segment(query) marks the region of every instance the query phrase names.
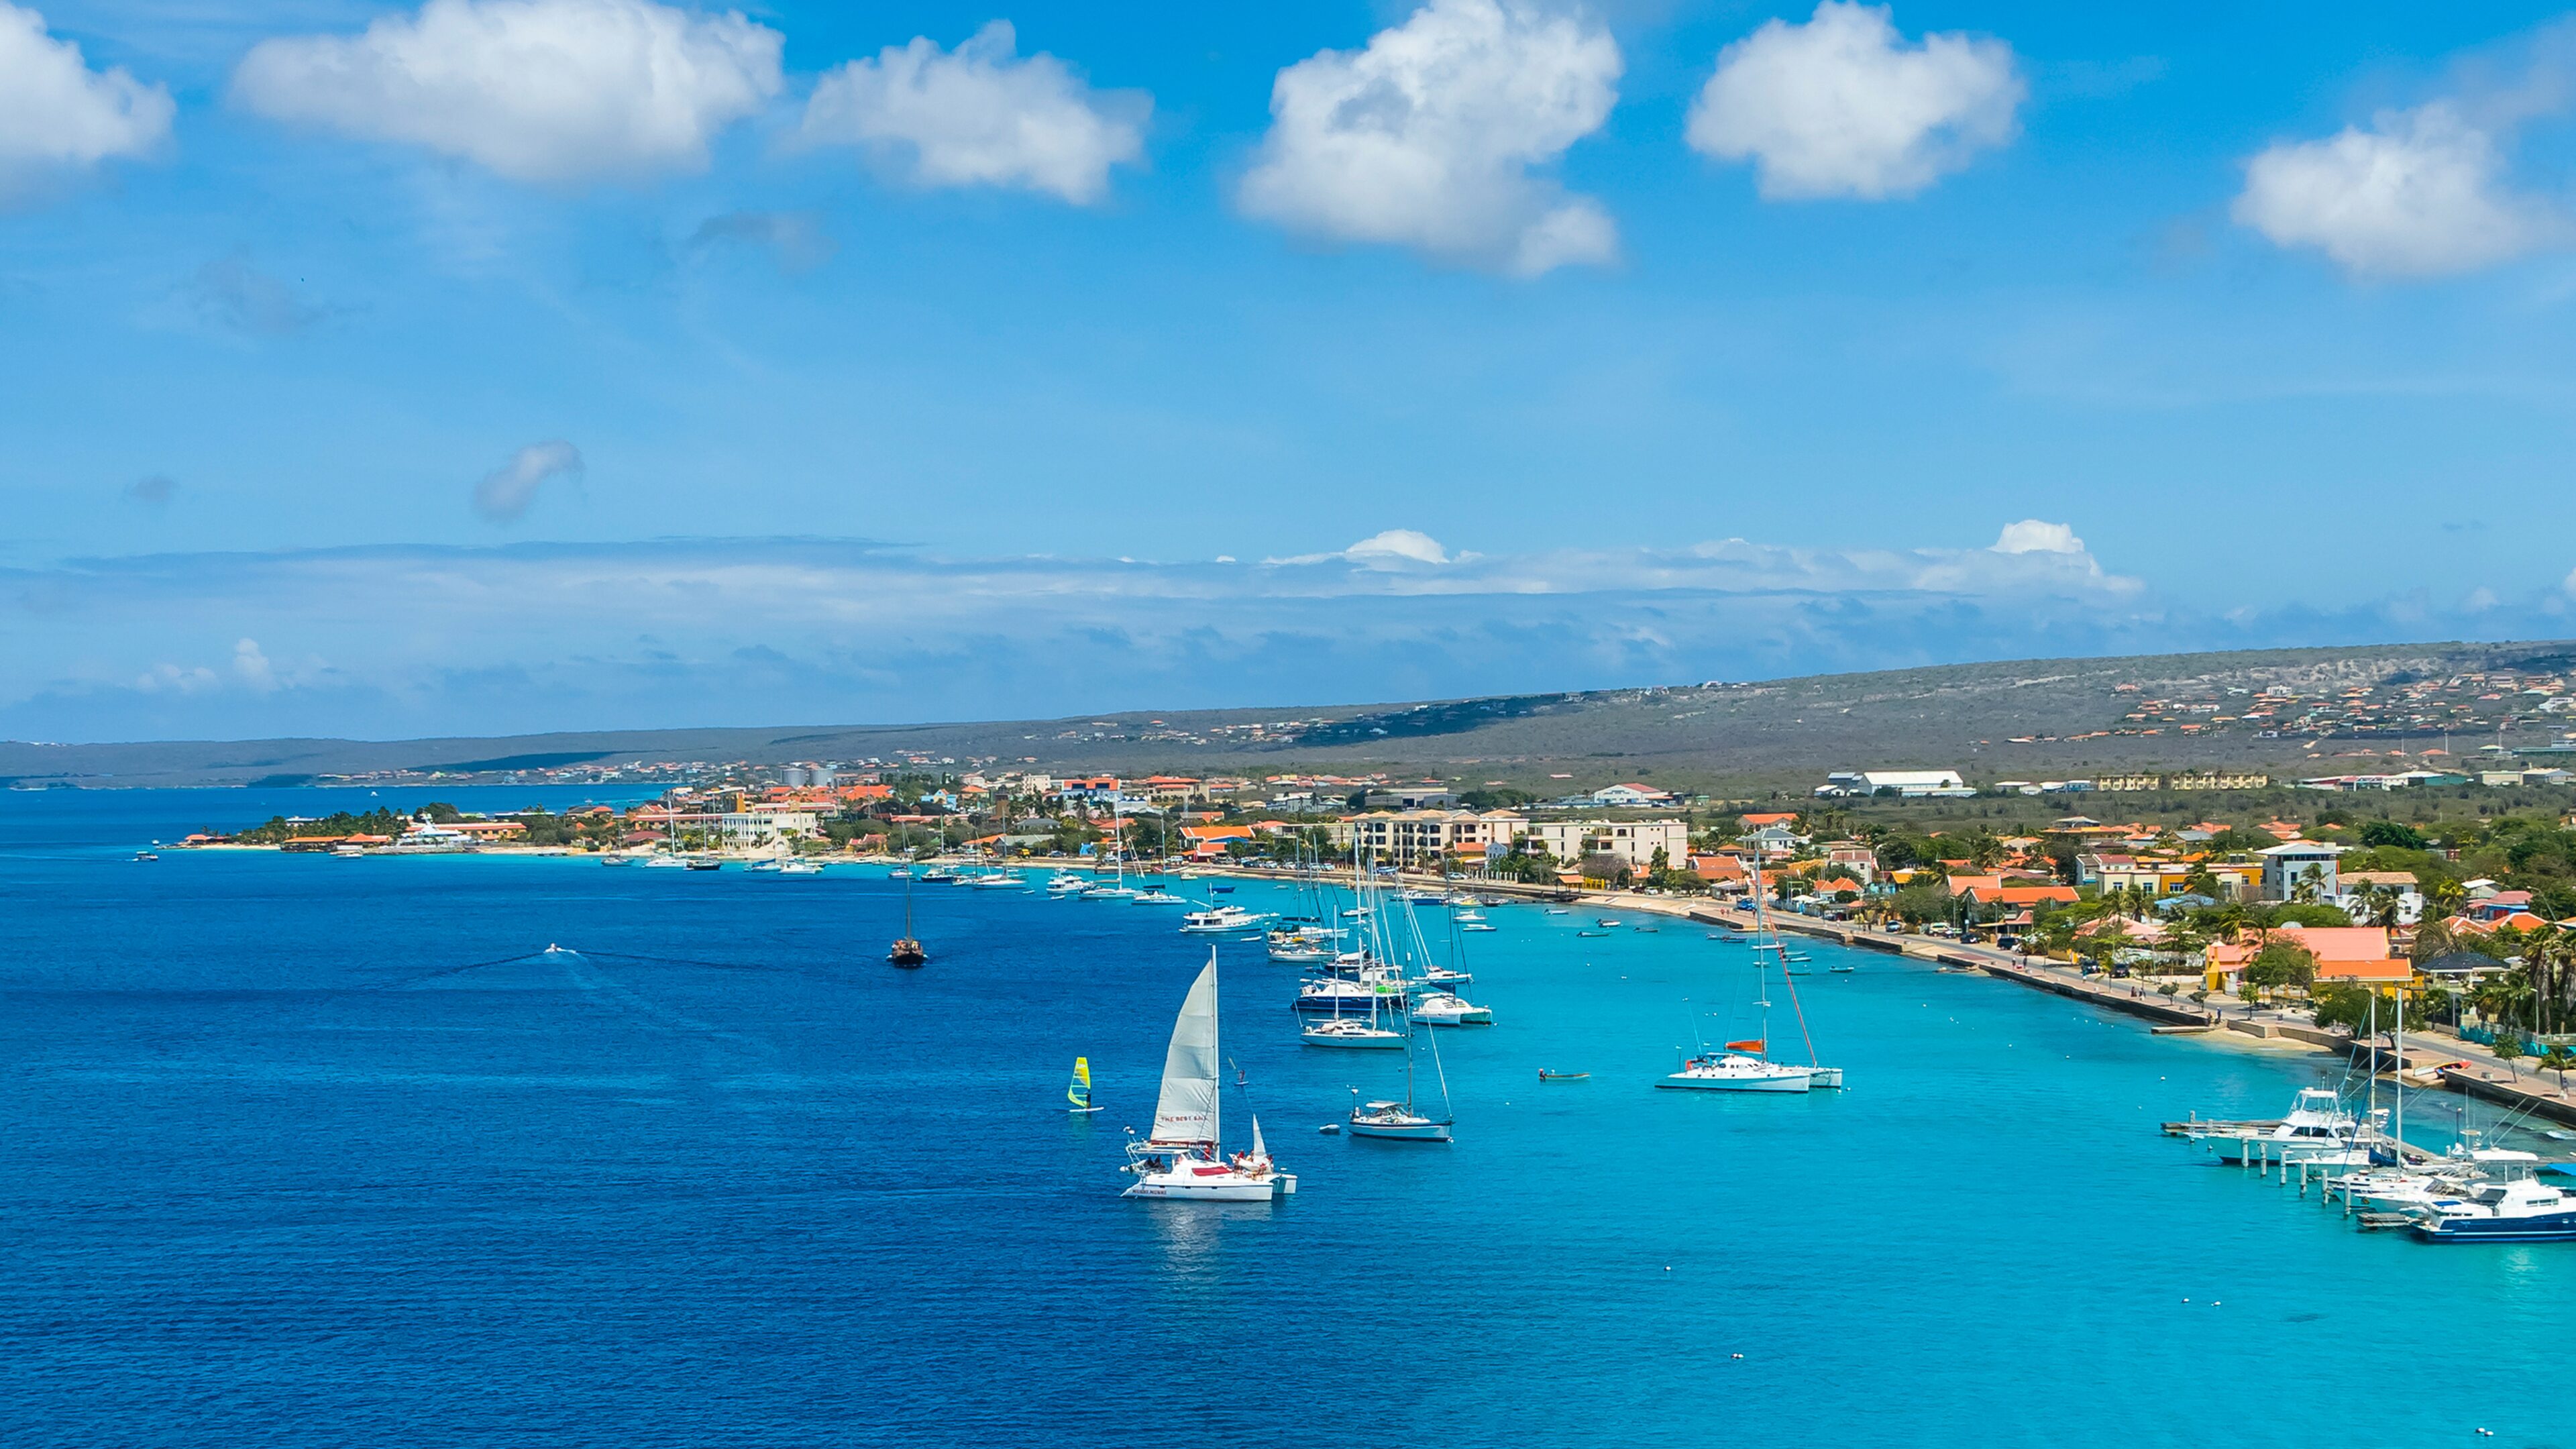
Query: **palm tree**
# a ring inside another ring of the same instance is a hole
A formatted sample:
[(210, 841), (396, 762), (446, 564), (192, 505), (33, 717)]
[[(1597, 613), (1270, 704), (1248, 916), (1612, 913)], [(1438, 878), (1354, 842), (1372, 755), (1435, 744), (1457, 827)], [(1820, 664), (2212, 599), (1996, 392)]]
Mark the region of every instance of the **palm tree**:
[(2435, 914), (2446, 918), (2457, 913), (2467, 900), (2466, 890), (2458, 881), (2446, 878), (2434, 881), (2423, 893)]

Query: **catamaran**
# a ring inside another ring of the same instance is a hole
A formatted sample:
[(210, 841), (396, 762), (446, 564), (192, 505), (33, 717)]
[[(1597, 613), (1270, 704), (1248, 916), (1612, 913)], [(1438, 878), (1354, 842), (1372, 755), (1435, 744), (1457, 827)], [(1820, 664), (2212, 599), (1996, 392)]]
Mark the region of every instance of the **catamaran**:
[(1296, 1193), (1296, 1176), (1279, 1172), (1266, 1150), (1257, 1117), (1253, 1118), (1251, 1147), (1247, 1152), (1221, 1158), (1220, 1117), (1218, 974), (1215, 949), (1185, 997), (1170, 1042), (1152, 1129), (1143, 1141), (1134, 1140), (1132, 1127), (1126, 1149), (1131, 1161), (1122, 1169), (1137, 1178), (1121, 1196), (1209, 1202), (1267, 1201)]
[(1092, 1082), (1087, 1057), (1076, 1057), (1067, 1091), (1069, 1103), (1068, 1112), (1074, 1114), (1093, 1114), (1102, 1109), (1092, 1101)]

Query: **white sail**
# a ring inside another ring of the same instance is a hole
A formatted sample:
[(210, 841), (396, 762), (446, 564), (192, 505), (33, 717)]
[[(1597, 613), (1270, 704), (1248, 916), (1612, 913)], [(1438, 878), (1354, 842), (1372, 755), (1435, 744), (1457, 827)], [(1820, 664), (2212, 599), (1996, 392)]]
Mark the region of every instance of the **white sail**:
[(1209, 963), (1202, 969), (1186, 997), (1171, 1038), (1150, 1140), (1159, 1144), (1217, 1143), (1219, 1114), (1217, 975), (1213, 949)]

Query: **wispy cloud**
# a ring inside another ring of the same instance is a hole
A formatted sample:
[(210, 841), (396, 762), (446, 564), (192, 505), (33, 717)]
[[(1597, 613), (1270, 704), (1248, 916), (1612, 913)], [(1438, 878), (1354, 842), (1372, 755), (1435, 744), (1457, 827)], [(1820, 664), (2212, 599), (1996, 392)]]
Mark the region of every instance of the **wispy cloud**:
[(687, 251), (697, 257), (730, 247), (761, 248), (770, 252), (781, 270), (793, 274), (807, 273), (830, 261), (839, 245), (825, 229), (819, 213), (808, 211), (737, 211), (707, 217), (688, 238)]
[(858, 541), (798, 539), (151, 555), (0, 571), (0, 733), (64, 739), (345, 732), (378, 736), (629, 725), (1030, 717), (1113, 707), (1180, 707), (1432, 697), (2014, 658), (2423, 637), (2535, 637), (2562, 631), (2576, 600), (2553, 581), (2445, 605), (2411, 598), (2328, 612), (2219, 614), (2228, 601), (2182, 606), (2096, 560), (2065, 524), (2022, 519), (1983, 549), (1807, 549), (1728, 539), (1684, 546), (1480, 554), (1397, 529), (1336, 553), (1250, 563), (955, 557)]
[(587, 466), (577, 448), (562, 439), (531, 444), (518, 450), (509, 461), (483, 476), (473, 492), (473, 508), (486, 519), (498, 523), (513, 522), (523, 517), (545, 484), (557, 478), (579, 478)]

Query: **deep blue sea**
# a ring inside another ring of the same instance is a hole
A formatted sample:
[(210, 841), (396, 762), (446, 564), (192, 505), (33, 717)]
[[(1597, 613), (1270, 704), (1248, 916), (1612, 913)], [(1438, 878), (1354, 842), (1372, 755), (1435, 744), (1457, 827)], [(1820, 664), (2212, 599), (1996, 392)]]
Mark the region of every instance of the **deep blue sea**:
[[(925, 886), (915, 896), (927, 970), (889, 970), (901, 884), (853, 866), (814, 879), (466, 857), (361, 860), (132, 849), (192, 829), (374, 803), (361, 792), (0, 792), (0, 1445), (48, 1445), (1673, 1445), (2311, 1445), (2326, 1434), (2381, 1444), (2564, 1442), (2576, 1246), (2432, 1247), (2372, 1234), (2155, 1131), (2188, 1113), (2273, 1116), (2333, 1063), (2152, 1036), (2019, 986), (1856, 953), (1857, 971), (1797, 982), (1821, 1056), (1849, 1070), (1847, 1092), (1737, 1098), (1652, 1091), (1692, 1039), (1746, 1034), (1754, 982), (1743, 952), (1685, 926), (1578, 939), (1578, 918), (1499, 908), (1468, 962), (1500, 1024), (1441, 1035), (1459, 1140), (1448, 1148), (1319, 1136), (1360, 1088), (1400, 1092), (1400, 1058), (1300, 1049), (1287, 1006), (1296, 975), (1231, 940), (1220, 946), (1232, 1141), (1247, 1099), (1303, 1191), (1286, 1203), (1215, 1208), (1121, 1200), (1121, 1127), (1147, 1122), (1172, 1014), (1207, 949), (1165, 909)], [(1090, 1057), (1107, 1111), (1085, 1120), (1061, 1110), (1072, 1058)], [(469, 807), (587, 799), (584, 793), (439, 791)], [(1540, 1085), (1540, 1067), (1591, 1072), (1589, 1082)]]

